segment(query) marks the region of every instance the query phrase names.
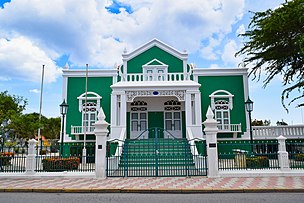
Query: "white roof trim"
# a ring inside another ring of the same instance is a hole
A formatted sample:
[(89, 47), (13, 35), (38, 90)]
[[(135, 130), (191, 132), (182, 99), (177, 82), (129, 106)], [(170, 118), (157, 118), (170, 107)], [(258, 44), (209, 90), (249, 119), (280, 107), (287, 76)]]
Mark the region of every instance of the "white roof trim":
[[(88, 70), (88, 77), (110, 77), (117, 76), (117, 70), (115, 69), (95, 69), (93, 70)], [(63, 77), (85, 77), (86, 73), (86, 70), (78, 70), (64, 69), (62, 70), (63, 74)]]
[(155, 61), (159, 63), (159, 65), (152, 64), (152, 66), (164, 66), (168, 65), (166, 64), (155, 58), (156, 59), (154, 59), (143, 65), (144, 66), (151, 66), (151, 63), (155, 62)]
[(140, 47), (129, 53), (122, 53), (123, 61), (127, 61), (137, 56), (146, 51), (154, 46), (156, 46), (161, 49), (165, 51), (182, 60), (186, 60), (188, 57), (188, 56), (187, 52), (181, 52), (155, 38), (154, 39), (145, 44)]
[(193, 71), (193, 75), (198, 76), (223, 76), (240, 75), (248, 75), (248, 68), (194, 68)]

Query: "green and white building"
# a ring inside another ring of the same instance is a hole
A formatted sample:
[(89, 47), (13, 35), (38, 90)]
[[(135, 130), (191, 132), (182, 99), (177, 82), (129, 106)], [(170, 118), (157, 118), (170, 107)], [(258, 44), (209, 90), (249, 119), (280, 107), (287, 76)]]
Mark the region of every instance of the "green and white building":
[[(202, 123), (206, 118), (207, 109), (210, 106), (218, 123), (218, 138), (231, 139), (249, 139), (249, 119), (244, 104), (248, 97), (248, 76), (246, 68), (210, 68), (196, 67), (190, 64), (187, 52), (178, 50), (156, 39), (154, 39), (129, 53), (126, 49), (122, 54), (122, 64), (112, 69), (88, 70), (87, 79), (87, 95), (86, 91), (86, 70), (73, 70), (66, 67), (63, 71), (63, 99), (68, 103), (69, 109), (65, 121), (64, 142), (79, 142), (95, 140), (94, 127), (101, 106), (106, 116), (106, 120), (110, 123), (109, 132), (109, 139), (134, 139), (141, 135), (141, 139), (147, 139), (155, 136), (146, 129), (161, 128), (176, 138), (187, 138), (189, 134), (196, 138), (204, 138), (204, 131)], [(167, 135), (161, 133), (160, 138)]]

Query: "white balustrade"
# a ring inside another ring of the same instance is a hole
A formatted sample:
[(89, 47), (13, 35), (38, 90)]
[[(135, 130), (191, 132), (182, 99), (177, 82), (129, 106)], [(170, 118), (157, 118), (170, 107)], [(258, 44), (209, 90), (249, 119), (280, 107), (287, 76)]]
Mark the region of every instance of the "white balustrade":
[(85, 130), (85, 128), (87, 129), (86, 132), (86, 133), (91, 134), (95, 133), (94, 132), (95, 127), (93, 126), (85, 127), (83, 126), (71, 126), (71, 134), (84, 134)]
[(218, 124), (218, 127), (217, 125), (219, 132), (241, 132), (241, 124)]
[(253, 131), (253, 136), (255, 139), (262, 138), (275, 138), (281, 136), (281, 135), (287, 138), (297, 138), (301, 137), (304, 138), (304, 125), (292, 125), (290, 126), (254, 126), (252, 127)]
[(180, 81), (189, 80), (189, 78), (187, 74), (181, 73), (155, 73), (157, 74), (151, 73), (148, 73), (144, 74), (127, 74), (126, 78), (128, 82), (132, 82), (151, 81)]

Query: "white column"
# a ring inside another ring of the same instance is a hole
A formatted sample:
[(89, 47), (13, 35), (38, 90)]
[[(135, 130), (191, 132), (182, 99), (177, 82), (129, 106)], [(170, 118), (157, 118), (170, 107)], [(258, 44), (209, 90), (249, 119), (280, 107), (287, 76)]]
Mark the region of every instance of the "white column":
[(32, 140), (29, 140), (29, 145), (28, 154), (26, 158), (26, 174), (31, 175), (35, 174), (36, 158), (36, 152), (37, 154), (36, 146), (36, 142), (38, 142), (34, 139), (30, 139)]
[(111, 96), (111, 122), (112, 126), (116, 126), (117, 124), (116, 120), (117, 118), (117, 95), (112, 93)]
[(217, 134), (218, 130), (217, 126), (217, 122), (214, 118), (214, 115), (209, 105), (208, 110), (206, 116), (207, 118), (203, 123), (205, 127), (204, 132), (205, 130), (206, 136), (207, 154), (208, 160), (207, 158), (208, 172), (208, 177), (218, 177), (218, 160), (217, 141)]
[(195, 94), (195, 101), (196, 117), (196, 124), (199, 124), (201, 126), (200, 124), (202, 123), (202, 119), (201, 114), (202, 116), (201, 111), (201, 96), (199, 90), (198, 93)]
[(126, 117), (127, 107), (126, 94), (124, 93), (125, 94), (121, 94), (121, 109), (120, 111), (121, 113), (120, 120), (121, 118), (120, 122), (120, 126), (125, 128), (126, 126)]
[(110, 124), (105, 121), (105, 115), (103, 111), (102, 106), (98, 115), (98, 120), (95, 124), (95, 128), (94, 132), (96, 137), (95, 150), (95, 172), (96, 178), (106, 178), (106, 168), (107, 164), (106, 151), (107, 138), (108, 132), (109, 132), (107, 128)]
[(286, 142), (286, 137), (285, 137), (281, 135), (282, 136), (280, 136), (276, 138), (278, 141), (278, 149), (279, 147), (278, 154), (278, 158), (279, 164), (281, 171), (289, 171), (290, 169), (289, 163), (288, 152), (286, 151), (286, 147), (285, 140)]
[(186, 127), (190, 127), (188, 126), (192, 125), (192, 119), (191, 112), (192, 114), (191, 107), (191, 92), (186, 91), (185, 100), (185, 107), (186, 123)]

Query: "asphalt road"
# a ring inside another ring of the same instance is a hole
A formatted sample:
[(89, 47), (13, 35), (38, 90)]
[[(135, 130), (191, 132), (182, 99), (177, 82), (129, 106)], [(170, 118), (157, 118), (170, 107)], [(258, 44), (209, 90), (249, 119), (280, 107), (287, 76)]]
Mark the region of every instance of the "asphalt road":
[(265, 203), (263, 202), (272, 203), (304, 203), (304, 193), (225, 193), (203, 194), (147, 194), (125, 193), (0, 193), (0, 203), (45, 203), (43, 202), (52, 203), (65, 203), (69, 202), (76, 203), (91, 203), (89, 202), (100, 203), (164, 203), (199, 203), (208, 202), (215, 203), (219, 202), (228, 203), (232, 202), (235, 203)]

